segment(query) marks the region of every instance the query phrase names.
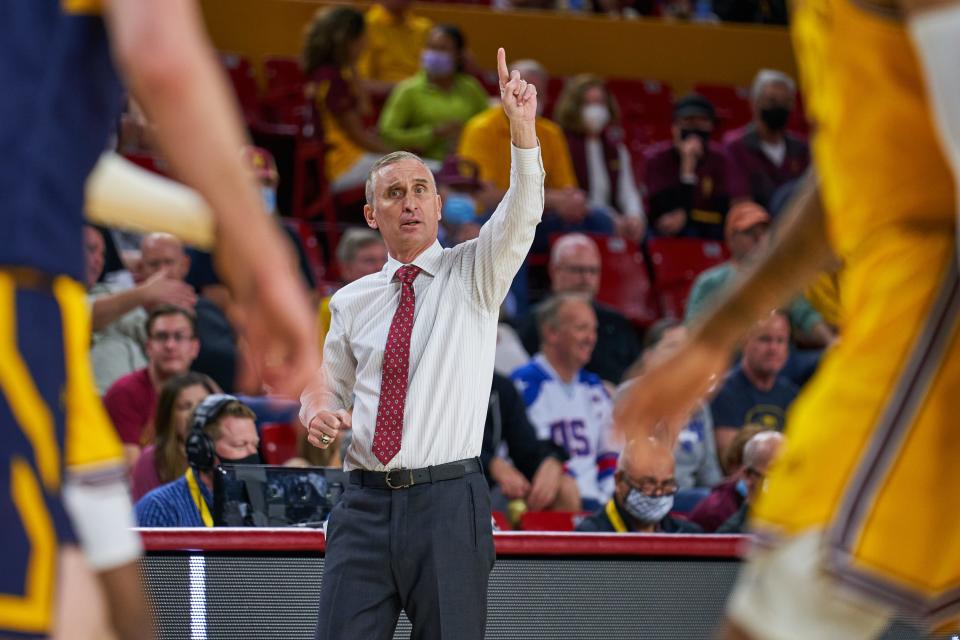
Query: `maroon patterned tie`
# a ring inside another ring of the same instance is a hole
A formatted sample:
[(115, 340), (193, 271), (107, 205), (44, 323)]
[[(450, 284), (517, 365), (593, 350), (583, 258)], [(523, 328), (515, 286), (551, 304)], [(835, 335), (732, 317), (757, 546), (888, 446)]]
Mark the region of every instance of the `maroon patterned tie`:
[(405, 403), (407, 392), (410, 355), (410, 342), (414, 317), (415, 297), (413, 281), (421, 271), (419, 267), (409, 265), (399, 268), (396, 274), (401, 283), (401, 292), (399, 305), (393, 317), (389, 331), (383, 357), (381, 387), (373, 445), (374, 454), (381, 463), (385, 465), (399, 452), (401, 445)]

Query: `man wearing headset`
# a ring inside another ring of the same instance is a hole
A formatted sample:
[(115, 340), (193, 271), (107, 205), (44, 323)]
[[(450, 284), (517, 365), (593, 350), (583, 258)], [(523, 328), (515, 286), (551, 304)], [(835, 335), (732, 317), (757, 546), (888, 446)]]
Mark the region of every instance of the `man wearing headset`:
[(212, 527), (213, 483), (213, 469), (219, 463), (242, 464), (260, 464), (258, 449), (259, 441), (253, 411), (234, 397), (226, 394), (213, 394), (204, 399), (195, 409), (191, 423), (191, 430), (186, 444), (189, 467), (183, 476), (151, 491), (138, 501), (135, 507), (137, 523), (142, 527)]

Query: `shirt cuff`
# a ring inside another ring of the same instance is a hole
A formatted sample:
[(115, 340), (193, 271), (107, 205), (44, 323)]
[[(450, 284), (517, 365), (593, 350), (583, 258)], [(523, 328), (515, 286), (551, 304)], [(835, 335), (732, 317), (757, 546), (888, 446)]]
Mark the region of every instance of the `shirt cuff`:
[(544, 172), (540, 150), (539, 141), (537, 147), (528, 149), (518, 148), (511, 143), (511, 151), (513, 171), (518, 174), (533, 175), (538, 175)]

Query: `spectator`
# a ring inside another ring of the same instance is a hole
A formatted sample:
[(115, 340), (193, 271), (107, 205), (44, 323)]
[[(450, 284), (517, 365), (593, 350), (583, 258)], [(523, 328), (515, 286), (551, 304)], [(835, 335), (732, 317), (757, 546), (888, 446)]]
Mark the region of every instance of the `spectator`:
[(189, 416), (197, 405), (208, 395), (220, 392), (213, 380), (203, 374), (189, 372), (169, 379), (160, 391), (155, 418), (145, 431), (141, 443), (145, 446), (131, 473), (131, 496), (134, 502), (153, 489), (174, 480), (186, 471), (187, 463), (185, 448)]
[(475, 162), (453, 155), (446, 158), (440, 170), (435, 176), (442, 201), (442, 213), (439, 237), (441, 244), (448, 248), (460, 243), (478, 237), (482, 220), (478, 215), (477, 196), (484, 187), (479, 178), (479, 169)]
[(205, 437), (209, 439), (214, 454), (209, 469), (192, 459), (185, 473), (175, 480), (150, 491), (135, 504), (135, 511), (138, 525), (142, 527), (212, 527), (213, 523), (211, 512), (213, 503), (213, 467), (222, 463), (239, 464), (260, 464), (258, 449), (259, 443), (254, 414), (250, 409), (231, 396), (217, 394), (207, 397), (194, 411), (190, 421), (195, 421), (202, 409), (220, 406), (206, 419), (200, 418), (200, 429)]
[[(538, 239), (533, 246), (538, 250), (546, 248), (546, 239), (550, 233), (574, 230), (592, 231), (609, 234), (613, 232), (613, 222), (605, 213), (589, 209), (586, 194), (578, 185), (563, 131), (557, 124), (539, 115), (536, 122), (537, 133), (546, 173), (545, 197), (546, 201), (544, 217), (537, 230)], [(504, 159), (508, 157), (508, 122), (499, 107), (491, 107), (470, 120), (464, 128), (457, 154), (476, 163), (480, 171), (480, 179), (492, 186), (482, 192), (484, 199), (480, 206), (487, 209), (499, 202), (508, 187), (510, 166)], [(531, 59), (514, 62), (510, 70), (517, 70), (530, 83), (536, 87), (540, 97), (546, 96), (549, 77), (543, 66)]]
[(516, 370), (511, 376), (520, 388), (530, 421), (536, 429), (539, 438), (551, 440), (565, 449), (570, 457), (566, 467), (577, 481), (584, 509), (593, 509), (604, 503), (612, 493), (616, 453), (611, 443), (612, 402), (601, 378), (582, 369), (590, 359), (596, 343), (597, 321), (589, 297), (576, 293), (561, 293), (543, 303), (536, 315), (542, 338), (541, 351), (526, 365)]
[(690, 513), (689, 519), (702, 527), (705, 532), (712, 533), (740, 509), (746, 499), (747, 489), (744, 479), (744, 451), (747, 443), (758, 434), (769, 430), (757, 425), (746, 425), (737, 435), (724, 452), (724, 466), (729, 472), (728, 478), (716, 486), (709, 493)]
[(660, 236), (691, 236), (718, 239), (722, 237), (723, 224), (730, 201), (729, 181), (731, 177), (728, 157), (722, 147), (710, 140), (715, 127), (715, 109), (708, 99), (692, 93), (675, 102), (673, 112), (672, 141), (656, 145), (649, 150), (646, 165), (646, 184), (649, 197), (649, 218), (651, 231)]
[(120, 437), (130, 464), (135, 463), (140, 451), (142, 436), (154, 417), (159, 390), (169, 379), (186, 373), (199, 352), (200, 345), (196, 335), (196, 320), (191, 313), (181, 308), (165, 305), (152, 309), (146, 321), (146, 352), (148, 363), (146, 367), (119, 378), (109, 389), (104, 397), (104, 405)]
[(740, 534), (745, 532), (745, 525), (749, 509), (764, 490), (766, 476), (770, 466), (775, 460), (783, 443), (783, 436), (779, 432), (765, 431), (755, 436), (748, 441), (743, 451), (744, 463), (742, 481), (746, 491), (745, 500), (738, 510), (716, 529), (716, 533)]
[(347, 6), (332, 6), (319, 11), (309, 27), (304, 50), (304, 68), (308, 77), (307, 96), (318, 110), (327, 148), (325, 166), (331, 191), (337, 193), (362, 186), (376, 159), (392, 149), (376, 133), (366, 128), (362, 119), (372, 113), (369, 101), (356, 76), (354, 70), (365, 45), (365, 26), (363, 14), (355, 8)]
[(541, 440), (527, 418), (524, 403), (510, 379), (495, 372), (485, 425), (481, 458), (485, 473), (493, 491), (492, 500), (494, 510), (502, 509), (508, 500), (524, 500), (529, 511), (557, 510), (562, 511), (580, 511), (581, 503), (576, 481), (564, 472), (563, 465), (569, 458), (567, 451), (550, 440)]
[(764, 69), (760, 71), (754, 79), (751, 95), (753, 114), (753, 121), (740, 129), (729, 133), (725, 136), (726, 146), (736, 184), (733, 192), (750, 197), (763, 207), (768, 208), (775, 192), (783, 185), (802, 176), (810, 163), (809, 147), (805, 141), (787, 132), (786, 128), (790, 115), (796, 104), (796, 86), (792, 78), (782, 72)]
[(624, 134), (620, 121), (620, 109), (614, 97), (608, 92), (602, 79), (596, 76), (583, 74), (575, 77), (567, 82), (554, 110), (554, 117), (564, 131), (578, 182), (588, 192), (588, 205), (594, 209), (605, 209), (614, 220), (621, 235), (638, 242), (645, 233), (646, 223), (640, 195), (636, 183), (630, 155), (624, 143)]
[(364, 15), (367, 44), (357, 64), (363, 87), (373, 98), (381, 100), (386, 98), (397, 83), (415, 74), (420, 66), (420, 55), (433, 24), (429, 19), (415, 14), (410, 10), (411, 0), (383, 0), (372, 5)]
[[(744, 268), (757, 253), (767, 245), (769, 238), (770, 217), (762, 207), (751, 202), (741, 202), (730, 209), (725, 225), (725, 239), (732, 259), (700, 273), (692, 286), (685, 310), (685, 322), (689, 324), (706, 309), (708, 305), (739, 270)], [(821, 347), (828, 345), (835, 337), (833, 330), (825, 323), (820, 315), (803, 296), (797, 296), (787, 309), (791, 326), (796, 335), (807, 345)]]
[[(690, 418), (683, 430), (679, 432), (674, 448), (675, 476), (681, 492), (690, 493), (690, 497), (701, 497), (706, 494), (702, 490), (710, 488), (722, 481), (723, 475), (718, 458), (711, 414), (707, 404), (703, 403), (700, 407)], [(641, 357), (639, 367), (631, 368), (632, 377), (639, 375), (650, 363), (665, 359), (674, 353), (687, 338), (686, 328), (678, 324), (661, 329), (653, 339), (647, 341), (647, 347)], [(618, 391), (622, 391), (630, 382), (624, 383)]]
[[(202, 296), (196, 299), (194, 307), (186, 310), (196, 315), (195, 333), (200, 345), (200, 350), (195, 359), (191, 369), (208, 375), (215, 380), (219, 387), (228, 392), (233, 391), (237, 377), (239, 359), (235, 333), (223, 310), (214, 302)], [(140, 246), (143, 259), (142, 271), (147, 278), (161, 274), (172, 280), (183, 283), (190, 269), (190, 260), (181, 241), (172, 235), (161, 233), (153, 233), (145, 236)]]
[(711, 405), (718, 450), (724, 450), (744, 424), (756, 423), (768, 428), (783, 430), (786, 412), (798, 392), (798, 387), (781, 374), (786, 363), (789, 351), (789, 323), (783, 311), (775, 311), (766, 319), (758, 323), (747, 337), (740, 362), (727, 377)]
[[(582, 234), (568, 234), (555, 242), (550, 254), (549, 271), (552, 294), (574, 292), (583, 294), (591, 300), (598, 324), (597, 333), (597, 346), (585, 368), (596, 374), (603, 380), (616, 384), (620, 382), (625, 371), (637, 358), (640, 352), (640, 345), (637, 334), (629, 320), (615, 310), (598, 303), (594, 299), (599, 288), (601, 273), (601, 260), (599, 251), (593, 239)], [(541, 337), (533, 318), (529, 318), (520, 325), (518, 332), (528, 353), (536, 353), (540, 348)]]
[(674, 460), (669, 446), (652, 437), (630, 442), (618, 459), (613, 497), (601, 508), (579, 524), (575, 530), (582, 532), (687, 533), (700, 533), (700, 527), (693, 523), (669, 515), (678, 486), (674, 474)]
[(452, 25), (438, 25), (431, 30), (421, 57), (421, 70), (415, 75), (398, 83), (387, 100), (379, 120), (380, 134), (385, 141), (399, 148), (423, 154), (423, 158), (439, 162), (456, 149), (463, 126), (471, 118), (487, 108), (489, 100), (484, 88), (475, 78), (464, 72), (465, 40), (460, 29)]
[[(387, 261), (387, 252), (380, 234), (371, 229), (360, 227), (351, 227), (341, 237), (337, 246), (336, 257), (342, 284), (346, 285), (367, 275), (379, 272)], [(331, 318), (329, 304), (332, 294), (324, 297), (320, 303), (318, 318), (321, 340), (329, 330)]]
[[(221, 281), (214, 268), (211, 254), (191, 248), (186, 250), (191, 263), (185, 280), (205, 298), (216, 304), (230, 318), (233, 302), (229, 290)], [(279, 185), (279, 175), (273, 155), (265, 149), (253, 146), (247, 146), (242, 150), (245, 163), (255, 178), (268, 214), (279, 215), (277, 200), (277, 189)], [(316, 286), (316, 279), (297, 232), (278, 219), (278, 223), (283, 233), (288, 239), (292, 250), (297, 256), (300, 272), (309, 291), (313, 291)]]
[(161, 304), (170, 304), (192, 309), (196, 301), (195, 293), (186, 284), (169, 279), (162, 273), (158, 273), (130, 289), (118, 290), (114, 287), (98, 281), (104, 266), (104, 237), (99, 229), (87, 225), (84, 229), (84, 242), (88, 291), (92, 317), (91, 359), (98, 391), (101, 395), (120, 377), (146, 366), (147, 360), (144, 351), (146, 338), (144, 327), (148, 309)]

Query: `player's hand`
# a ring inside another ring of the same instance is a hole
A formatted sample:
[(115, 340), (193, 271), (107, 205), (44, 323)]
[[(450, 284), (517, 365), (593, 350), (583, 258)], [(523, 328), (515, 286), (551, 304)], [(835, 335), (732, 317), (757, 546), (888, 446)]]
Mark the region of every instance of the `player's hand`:
[(560, 488), (560, 482), (563, 475), (563, 466), (556, 458), (548, 457), (541, 463), (533, 477), (530, 493), (527, 498), (528, 509), (532, 511), (542, 511), (554, 504)]
[(341, 409), (333, 412), (321, 411), (310, 420), (306, 428), (308, 433), (307, 440), (314, 446), (321, 449), (327, 449), (337, 438), (340, 430), (352, 428), (352, 415), (345, 410)]
[(614, 419), (617, 429), (624, 434), (626, 441), (642, 437), (667, 437), (672, 448), (677, 436), (698, 404), (718, 382), (730, 363), (730, 355), (727, 350), (710, 345), (704, 341), (690, 338), (675, 351), (666, 355), (661, 359), (653, 358), (646, 364), (645, 371), (622, 392), (614, 410)]
[(662, 215), (656, 220), (655, 225), (659, 233), (670, 236), (679, 234), (685, 228), (687, 221), (687, 217), (686, 212), (682, 209), (676, 209)]
[(489, 464), (490, 475), (499, 486), (505, 497), (509, 499), (522, 499), (526, 497), (530, 490), (530, 483), (512, 464), (501, 458), (493, 458)]
[(257, 282), (242, 296), (236, 297), (233, 317), (238, 331), (246, 340), (254, 367), (248, 370), (250, 375), (259, 378), (270, 393), (297, 398), (319, 368), (319, 351), (317, 344), (315, 316), (309, 305), (304, 287), (289, 261), (287, 251), (280, 251), (275, 262), (264, 262), (251, 269), (251, 277)]
[(584, 191), (578, 188), (571, 187), (562, 190), (562, 197), (557, 199), (555, 211), (560, 218), (565, 222), (569, 224), (578, 224), (584, 220), (588, 214), (588, 206), (586, 194)]
[(186, 283), (169, 277), (167, 270), (163, 269), (154, 274), (140, 285), (140, 289), (143, 296), (144, 305), (148, 307), (163, 304), (167, 304), (193, 311), (196, 304), (197, 297), (192, 287)]
[(498, 48), (497, 63), (501, 101), (505, 113), (510, 121), (535, 122), (537, 111), (537, 90), (535, 86), (522, 79), (518, 71), (509, 72), (506, 62), (506, 56), (504, 48)]

